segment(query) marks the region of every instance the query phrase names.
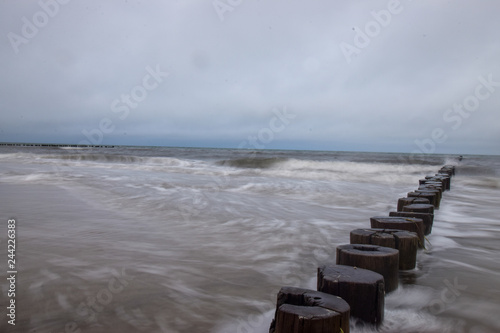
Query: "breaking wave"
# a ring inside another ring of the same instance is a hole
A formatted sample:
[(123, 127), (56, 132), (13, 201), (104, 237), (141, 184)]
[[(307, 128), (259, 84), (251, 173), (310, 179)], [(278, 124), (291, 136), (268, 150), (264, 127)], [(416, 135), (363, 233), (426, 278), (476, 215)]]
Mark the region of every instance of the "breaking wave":
[(289, 159), (283, 158), (253, 158), (247, 157), (249, 158), (243, 158), (228, 160), (223, 160), (216, 162), (217, 165), (222, 166), (228, 166), (238, 168), (248, 168), (265, 169), (270, 168), (288, 160)]

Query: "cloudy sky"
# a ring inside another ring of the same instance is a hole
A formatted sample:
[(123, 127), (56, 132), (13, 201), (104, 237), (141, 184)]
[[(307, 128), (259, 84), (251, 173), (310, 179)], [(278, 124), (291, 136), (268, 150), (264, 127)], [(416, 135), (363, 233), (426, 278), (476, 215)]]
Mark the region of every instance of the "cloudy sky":
[(403, 152), (500, 154), (500, 5), (499, 1), (449, 1), (371, 0), (367, 1), (227, 0), (109, 0), (51, 0), (29, 1), (0, 0), (0, 142), (98, 143), (102, 144), (305, 149)]

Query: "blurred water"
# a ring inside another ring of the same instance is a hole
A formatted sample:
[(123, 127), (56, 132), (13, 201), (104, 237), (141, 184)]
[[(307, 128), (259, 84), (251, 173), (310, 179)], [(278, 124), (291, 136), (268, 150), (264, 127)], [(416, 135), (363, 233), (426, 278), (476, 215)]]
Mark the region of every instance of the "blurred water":
[[(419, 179), (436, 172), (442, 164), (457, 163), (452, 156), (436, 155), (413, 158), (409, 155), (372, 153), (268, 151), (249, 152), (244, 150), (126, 147), (95, 149), (69, 149), (22, 147), (0, 147), (0, 209), (3, 220), (16, 217), (18, 246), (17, 323), (15, 328), (1, 320), (1, 332), (228, 332), (267, 332), (273, 313), (278, 289), (286, 285), (315, 289), (316, 269), (319, 265), (334, 262), (336, 245), (348, 243), (350, 230), (369, 226), (369, 217), (395, 211), (397, 199), (417, 187)], [(500, 157), (464, 156), (452, 181), (452, 190), (445, 194), (425, 251), (419, 252), (417, 269), (402, 273), (400, 289), (386, 297), (386, 318), (380, 332), (496, 332), (500, 330), (499, 310), (500, 296), (499, 276), (500, 232), (498, 217), (500, 193)], [(372, 328), (353, 322), (352, 332), (374, 332)], [(6, 230), (1, 234), (2, 244), (6, 243)], [(0, 251), (3, 258), (7, 256), (6, 245)], [(2, 282), (2, 293), (6, 294), (7, 284)]]

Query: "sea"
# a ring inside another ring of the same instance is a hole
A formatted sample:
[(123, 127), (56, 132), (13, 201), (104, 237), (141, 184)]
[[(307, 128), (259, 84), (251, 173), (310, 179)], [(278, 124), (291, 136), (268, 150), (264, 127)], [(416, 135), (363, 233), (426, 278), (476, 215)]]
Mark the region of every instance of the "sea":
[[(275, 310), (277, 293), (282, 286), (316, 289), (317, 266), (335, 264), (336, 246), (349, 243), (350, 230), (370, 227), (369, 217), (386, 215), (396, 210), (397, 200), (417, 188), (419, 179), (435, 174), (444, 165), (456, 165), (456, 173), (436, 212), (432, 234), (427, 236), (425, 249), (419, 250), (416, 269), (400, 272), (399, 288), (385, 297), (385, 319), (379, 329), (351, 319), (351, 332), (448, 332), (493, 333), (500, 331), (500, 156), (464, 155), (460, 161), (456, 155), (417, 155), (392, 153), (188, 148), (154, 147), (44, 147), (0, 146), (0, 218), (1, 332), (45, 333), (80, 332), (267, 333)], [(15, 251), (8, 247), (9, 229), (15, 229)], [(12, 321), (12, 299), (15, 307)]]

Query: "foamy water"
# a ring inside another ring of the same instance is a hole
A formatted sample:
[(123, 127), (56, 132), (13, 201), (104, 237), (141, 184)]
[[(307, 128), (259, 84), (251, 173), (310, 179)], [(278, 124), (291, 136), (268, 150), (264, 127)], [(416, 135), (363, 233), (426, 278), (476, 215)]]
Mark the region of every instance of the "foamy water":
[[(419, 179), (436, 172), (445, 163), (455, 163), (452, 157), (439, 155), (421, 158), (410, 164), (408, 155), (361, 153), (269, 151), (255, 153), (242, 150), (153, 148), (64, 149), (3, 147), (0, 151), (0, 206), (4, 220), (14, 216), (18, 222), (18, 324), (15, 331), (4, 321), (0, 322), (0, 330), (16, 332), (64, 332), (65, 326), (87, 332), (267, 332), (274, 310), (277, 291), (285, 285), (315, 289), (317, 267), (326, 263), (335, 263), (335, 246), (349, 242), (349, 231), (368, 227), (370, 216), (383, 215), (396, 208), (396, 199), (417, 188)], [(498, 157), (466, 156), (457, 167), (451, 191), (445, 193), (425, 250), (419, 252), (417, 269), (402, 273), (399, 289), (386, 297), (385, 321), (380, 332), (498, 332), (500, 321), (497, 317), (500, 301), (499, 271), (500, 235), (498, 216), (500, 161)], [(352, 321), (352, 332), (374, 332), (373, 328)]]

